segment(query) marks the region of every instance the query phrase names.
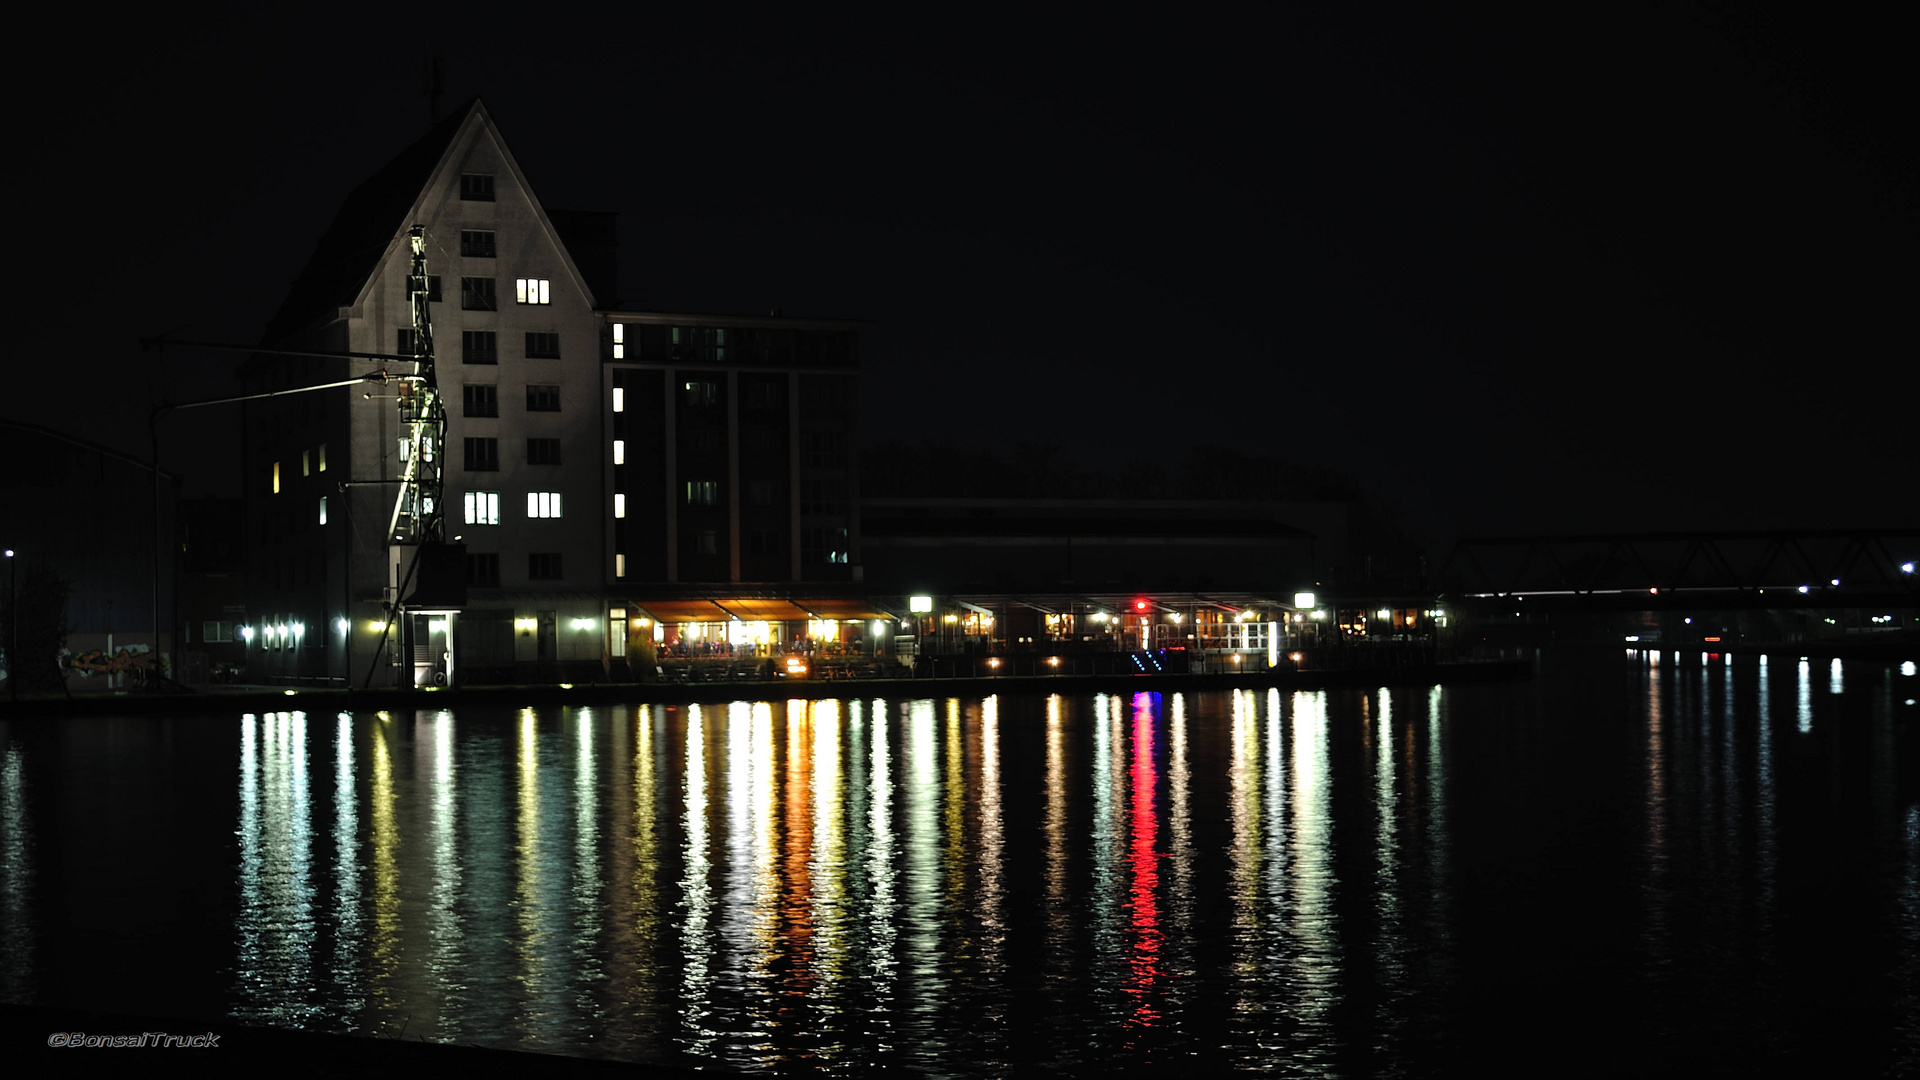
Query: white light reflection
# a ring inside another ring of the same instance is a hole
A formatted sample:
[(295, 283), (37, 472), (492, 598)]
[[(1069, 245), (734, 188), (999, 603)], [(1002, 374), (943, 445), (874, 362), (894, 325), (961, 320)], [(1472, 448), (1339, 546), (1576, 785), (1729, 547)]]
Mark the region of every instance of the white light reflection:
[(358, 855), (358, 831), (353, 716), (343, 711), (337, 715), (335, 758), (334, 825), (332, 837), (335, 851), (334, 873), (335, 885), (332, 912), (336, 921), (332, 977), (337, 993), (348, 1000), (359, 998), (360, 962), (363, 945), (361, 938), (360, 861)]
[[(1003, 947), (1008, 933), (1005, 909), (1006, 885), (1004, 875), (1005, 844), (1000, 769), (1000, 698), (995, 694), (986, 698), (980, 706), (979, 747), (980, 775), (978, 841), (978, 896), (974, 905), (979, 922), (980, 969), (991, 983), (1000, 984), (1004, 975)], [(989, 1023), (989, 1033), (1002, 1031), (1002, 1023)]]
[[(845, 976), (854, 916), (846, 888), (846, 827), (850, 801), (844, 785), (840, 701), (814, 701), (810, 707), (810, 774), (807, 789), (811, 806), (811, 854), (806, 873), (812, 884), (809, 912), (814, 931), (812, 968), (819, 987), (818, 996), (829, 997)], [(860, 703), (851, 702), (852, 714), (858, 715)]]
[[(875, 704), (868, 734), (867, 826), (868, 840), (867, 875), (870, 885), (869, 914), (863, 929), (869, 940), (867, 981), (872, 990), (875, 1014), (885, 1016), (892, 1008), (898, 952), (897, 891), (895, 853), (898, 842), (893, 829), (893, 782), (888, 709), (884, 703)], [(870, 1040), (885, 1050), (884, 1040), (877, 1038)]]
[[(1052, 693), (1046, 703), (1045, 757), (1045, 782), (1046, 804), (1042, 826), (1046, 856), (1046, 938), (1049, 961), (1048, 978), (1062, 985), (1070, 978), (1070, 944), (1079, 922), (1068, 893), (1067, 805), (1069, 796), (1064, 741), (1063, 697)], [(1104, 694), (1095, 700), (1097, 707), (1103, 708)]]
[(573, 784), (574, 822), (572, 879), (568, 897), (572, 910), (572, 932), (569, 950), (573, 963), (573, 980), (589, 985), (599, 985), (605, 977), (599, 944), (602, 917), (606, 902), (600, 855), (600, 793), (595, 716), (592, 708), (578, 708), (573, 719), (575, 747)]
[(1797, 716), (1798, 730), (1803, 734), (1810, 733), (1812, 720), (1810, 663), (1805, 659), (1801, 659), (1798, 666), (1797, 689)]
[[(1193, 872), (1194, 850), (1190, 793), (1191, 781), (1185, 694), (1172, 695), (1168, 797), (1170, 837), (1167, 858), (1169, 867), (1168, 920), (1170, 926), (1184, 928), (1193, 925), (1195, 913)], [(1190, 971), (1191, 936), (1185, 933), (1172, 934), (1168, 959), (1169, 970)], [(1166, 994), (1174, 1011), (1186, 997), (1185, 980), (1173, 978)]]
[(0, 762), (0, 1001), (21, 1002), (32, 1000), (34, 988), (33, 970), (35, 930), (32, 895), (35, 874), (30, 839), (33, 823), (29, 818), (25, 771), (25, 753), (10, 741)]
[(1293, 958), (1294, 975), (1290, 980), (1298, 1003), (1293, 1015), (1314, 1052), (1305, 1055), (1330, 1068), (1335, 1042), (1331, 1016), (1340, 999), (1341, 960), (1333, 898), (1335, 872), (1332, 846), (1331, 783), (1327, 699), (1325, 691), (1297, 692), (1292, 696), (1292, 780), (1291, 881), (1294, 893), (1290, 922), (1299, 953)]
[[(469, 980), (467, 942), (458, 909), (464, 889), (456, 805), (459, 778), (455, 774), (454, 720), (451, 712), (442, 709), (432, 715), (419, 741), (430, 756), (418, 767), (422, 774), (410, 788), (425, 793), (428, 799), (426, 837), (433, 880), (423, 883), (429, 890), (425, 920), (430, 953), (428, 964), (435, 988), (457, 988)], [(439, 1023), (441, 1032), (461, 1030), (463, 995), (453, 993), (443, 1003)]]
[(236, 919), (240, 991), (250, 1004), (237, 1012), (243, 1017), (297, 1026), (318, 1012), (319, 1004), (313, 1000), (312, 953), (315, 935), (311, 873), (312, 842), (305, 713), (268, 713), (257, 723), (249, 716), (243, 723), (241, 766), (241, 909)]
[(1836, 658), (1831, 661), (1830, 670), (1830, 693), (1837, 695), (1843, 693), (1843, 669), (1841, 660)]
[(707, 766), (705, 710), (699, 705), (688, 705), (685, 759), (685, 781), (681, 827), (684, 840), (682, 851), (684, 869), (679, 883), (682, 968), (680, 1021), (687, 1052), (702, 1056), (709, 1055), (719, 1034), (715, 1026), (711, 964), (713, 955), (711, 864), (711, 839), (708, 827), (711, 794)]
[[(902, 985), (906, 999), (916, 1002), (940, 1001), (944, 999), (946, 979), (941, 960), (941, 815), (938, 720), (933, 701), (919, 700), (906, 705), (903, 755), (905, 768), (903, 921), (904, 925)], [(932, 1014), (916, 1015), (908, 1035), (920, 1047), (933, 1047), (945, 1036)]]
[(1375, 1009), (1376, 1022), (1389, 1031), (1400, 1028), (1399, 1013), (1392, 1002), (1403, 994), (1406, 975), (1398, 835), (1400, 809), (1395, 772), (1394, 713), (1392, 691), (1384, 686), (1377, 691), (1378, 715), (1375, 723), (1374, 758), (1376, 916), (1379, 922), (1376, 963), (1382, 988), (1387, 992)]

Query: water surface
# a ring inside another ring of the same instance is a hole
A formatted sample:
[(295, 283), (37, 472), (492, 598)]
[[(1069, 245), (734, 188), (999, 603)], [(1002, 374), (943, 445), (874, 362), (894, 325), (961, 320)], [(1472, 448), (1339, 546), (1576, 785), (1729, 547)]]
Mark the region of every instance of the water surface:
[(0, 996), (10, 1000), (518, 1047), (589, 1056), (790, 1069), (899, 1065), (947, 1075), (1206, 1065), (1318, 1075), (1422, 1074), (1443, 1066), (1672, 1073), (1869, 1061), (1872, 1073), (1920, 1066), (1920, 732), (1912, 668), (1778, 658), (1732, 662), (1668, 656), (1547, 656), (1529, 683), (1342, 691), (799, 700), (703, 705), (98, 719), (0, 724)]

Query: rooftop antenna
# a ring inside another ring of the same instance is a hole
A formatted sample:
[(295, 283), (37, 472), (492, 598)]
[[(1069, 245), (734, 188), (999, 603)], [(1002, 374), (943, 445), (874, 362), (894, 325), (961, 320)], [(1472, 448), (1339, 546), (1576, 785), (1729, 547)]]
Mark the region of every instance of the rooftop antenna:
[(423, 59), (421, 95), (428, 98), (430, 127), (437, 125), (441, 119), (440, 100), (444, 90), (444, 60), (439, 54), (429, 54)]

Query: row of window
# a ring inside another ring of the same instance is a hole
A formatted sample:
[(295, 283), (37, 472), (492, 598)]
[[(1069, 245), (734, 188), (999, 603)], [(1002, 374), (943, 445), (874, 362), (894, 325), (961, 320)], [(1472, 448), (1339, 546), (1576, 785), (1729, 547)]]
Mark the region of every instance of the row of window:
[[(500, 521), (500, 492), (470, 491), (463, 494), (463, 518), (466, 525), (498, 525)], [(532, 519), (557, 519), (562, 517), (562, 495), (557, 492), (527, 492), (527, 518)]]
[[(461, 279), (461, 306), (463, 310), (490, 311), (498, 310), (496, 280), (489, 277), (463, 277)], [(552, 293), (551, 279), (517, 278), (515, 282), (515, 303), (522, 305), (550, 305)], [(437, 303), (442, 301), (441, 277), (431, 274), (427, 280), (428, 301)], [(409, 298), (418, 293), (412, 278), (407, 285)]]
[[(496, 331), (467, 330), (462, 332), (462, 362), (466, 364), (497, 364), (499, 354)], [(524, 356), (528, 359), (561, 359), (560, 334), (551, 332), (527, 332), (524, 336)], [(410, 357), (417, 354), (414, 332), (411, 328), (401, 328), (396, 331), (396, 354)]]
[[(468, 471), (499, 471), (499, 439), (490, 437), (477, 438), (469, 437), (464, 439), (464, 468)], [(526, 463), (530, 465), (562, 465), (561, 440), (557, 438), (527, 438), (526, 443)]]
[[(467, 384), (462, 387), (463, 415), (469, 417), (497, 417), (499, 413), (497, 386), (490, 384)], [(526, 412), (560, 412), (559, 391), (558, 385), (527, 385), (526, 390)]]
[[(317, 451), (301, 450), (301, 475), (305, 477), (317, 472), (327, 472), (327, 444), (318, 444)], [(282, 489), (282, 463), (275, 460), (271, 465), (270, 492), (278, 495)]]
[[(500, 555), (496, 553), (470, 553), (466, 555), (467, 573), (467, 583), (472, 586), (498, 586), (500, 582)], [(536, 581), (563, 579), (562, 560), (560, 553), (529, 553), (528, 558), (528, 579)]]

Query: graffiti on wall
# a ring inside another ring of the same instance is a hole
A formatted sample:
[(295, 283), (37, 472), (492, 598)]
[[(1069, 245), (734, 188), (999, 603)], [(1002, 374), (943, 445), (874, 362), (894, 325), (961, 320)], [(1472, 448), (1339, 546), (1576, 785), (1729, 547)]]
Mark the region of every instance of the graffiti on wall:
[(166, 659), (162, 655), (157, 662), (148, 645), (137, 644), (122, 647), (111, 653), (97, 649), (77, 654), (63, 648), (59, 655), (59, 665), (63, 674), (77, 673), (87, 677), (96, 675), (151, 671), (158, 667), (164, 672)]

